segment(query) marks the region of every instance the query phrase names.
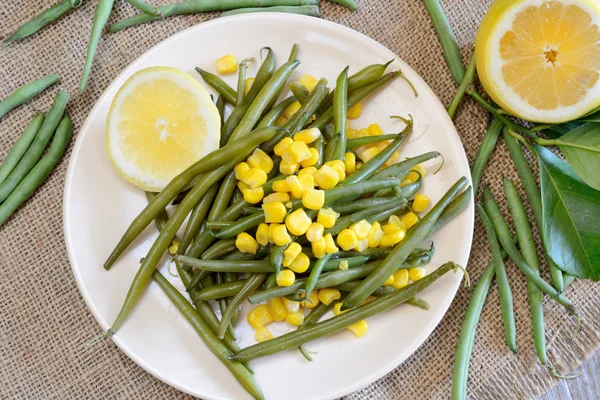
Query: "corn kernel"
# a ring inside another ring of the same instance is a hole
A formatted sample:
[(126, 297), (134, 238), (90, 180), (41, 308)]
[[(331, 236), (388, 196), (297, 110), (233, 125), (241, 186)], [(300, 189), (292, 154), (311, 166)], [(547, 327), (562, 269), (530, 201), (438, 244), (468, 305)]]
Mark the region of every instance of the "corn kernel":
[[(306, 307), (304, 308), (312, 309), (316, 307), (319, 303), (318, 291), (314, 290), (307, 296), (309, 297), (305, 300), (301, 301), (301, 306)], [(300, 298), (305, 298), (305, 292), (304, 292), (300, 294)]]
[(406, 231), (402, 230), (398, 230), (398, 231), (392, 233), (386, 234), (381, 238), (381, 244), (379, 244), (383, 247), (393, 246), (403, 240), (406, 234)]
[(247, 163), (252, 167), (258, 168), (262, 170), (268, 174), (272, 170), (273, 166), (273, 160), (263, 151), (258, 147), (247, 160)]
[(430, 201), (429, 197), (425, 195), (421, 194), (417, 194), (414, 199), (413, 201), (412, 208), (415, 212), (423, 212), (428, 208)]
[(394, 214), (392, 214), (388, 219), (388, 224), (392, 224), (396, 225), (402, 229), (404, 229), (406, 228), (404, 224), (398, 216)]
[(356, 158), (353, 152), (347, 152), (345, 155), (345, 162), (344, 160), (345, 172), (348, 174), (355, 172), (356, 168)]
[(380, 223), (376, 222), (372, 224), (371, 229), (367, 237), (368, 241), (368, 244), (369, 248), (375, 248), (379, 246), (381, 242), (381, 238), (383, 237), (384, 233), (381, 228)]
[(282, 262), (283, 266), (288, 267), (291, 265), (294, 260), (300, 254), (302, 250), (302, 248), (300, 244), (296, 242), (292, 242), (284, 251), (283, 253), (284, 257)]
[(250, 170), (250, 166), (249, 164), (245, 162), (240, 162), (242, 163), (237, 164), (234, 169), (235, 176), (237, 180), (243, 180), (246, 175)]
[(401, 156), (399, 152), (395, 150), (385, 163), (386, 166), (390, 166), (395, 164), (401, 161)]
[(249, 91), (251, 87), (254, 82), (255, 78), (247, 78), (245, 81), (245, 87), (244, 92), (246, 95)]
[(349, 266), (349, 264), (348, 260), (341, 260), (338, 267), (341, 270), (347, 270)]
[(274, 240), (273, 232), (276, 227), (280, 225), (281, 224), (274, 223), (272, 223), (268, 225), (268, 239), (269, 243), (275, 243)]
[(263, 169), (253, 167), (249, 170), (243, 178), (242, 181), (248, 185), (253, 189), (261, 186), (265, 184), (267, 180), (267, 175)]
[(293, 136), (293, 140), (296, 141), (300, 141), (309, 144), (315, 141), (321, 134), (320, 130), (317, 128), (309, 128), (298, 132)]
[(286, 108), (282, 113), (283, 116), (289, 119), (292, 115), (293, 115), (301, 108), (301, 104), (297, 101), (295, 101)]
[(285, 151), (282, 156), (282, 160), (290, 164), (297, 163), (307, 160), (311, 158), (312, 154), (308, 146), (304, 142), (298, 141), (294, 141)]
[(400, 187), (403, 187), (409, 185), (413, 183), (412, 181), (408, 179), (404, 179), (400, 184)]
[(337, 239), (337, 244), (345, 251), (351, 250), (358, 245), (359, 241), (357, 237), (355, 232), (349, 229), (344, 229), (338, 234)]
[(363, 165), (363, 163), (361, 162), (356, 162), (356, 170), (359, 170)]
[(308, 174), (301, 174), (303, 175), (298, 175), (298, 179), (302, 188), (304, 193), (306, 193), (306, 191), (314, 189), (315, 185), (313, 176)]
[(283, 180), (278, 180), (274, 182), (273, 181), (272, 187), (275, 192), (290, 192), (290, 190), (289, 186), (286, 181), (287, 180), (281, 179)]
[(324, 289), (319, 290), (318, 295), (319, 300), (326, 305), (332, 304), (331, 303), (335, 300), (337, 300), (341, 298), (341, 294), (339, 290), (335, 289), (328, 288), (324, 288)]
[(284, 203), (290, 201), (290, 197), (288, 193), (286, 192), (275, 192), (263, 198), (263, 203), (279, 202)]
[(347, 329), (353, 333), (355, 337), (359, 338), (363, 336), (367, 333), (368, 329), (368, 326), (365, 320), (362, 320), (358, 322), (353, 324), (347, 328), (345, 329)]
[(298, 176), (299, 178), (304, 175), (308, 175), (313, 177), (314, 180), (314, 176), (317, 171), (316, 167), (310, 166), (309, 167), (305, 167), (298, 172)]
[(392, 285), (394, 282), (394, 278), (393, 274), (382, 284), (385, 285)]
[(293, 175), (286, 177), (286, 181), (293, 197), (298, 199), (303, 197), (304, 191), (301, 183), (298, 177), (294, 175)]
[(382, 227), (384, 234), (392, 234), (401, 230), (402, 230), (398, 225), (390, 223), (388, 223)]
[(288, 175), (292, 175), (298, 172), (300, 165), (297, 163), (287, 163), (286, 161), (282, 160), (280, 164), (280, 165), (279, 169), (282, 174)]
[(326, 165), (330, 167), (336, 171), (338, 173), (339, 177), (339, 181), (343, 181), (344, 180), (346, 176), (345, 169), (345, 165), (343, 161), (341, 160), (334, 160), (326, 163)]
[(417, 165), (412, 168), (411, 169), (407, 177), (407, 179), (411, 180), (411, 182), (415, 182), (424, 177), (427, 175), (427, 171), (420, 165)]
[(286, 317), (286, 322), (291, 325), (296, 326), (300, 326), (303, 324), (304, 320), (304, 316), (303, 312), (299, 311), (294, 311), (296, 312), (289, 312)]
[(280, 127), (284, 126), (288, 121), (288, 119), (287, 118), (283, 116), (279, 116), (275, 122), (274, 126)]
[(358, 102), (347, 111), (347, 117), (350, 119), (355, 119), (359, 118), (362, 112), (362, 106), (360, 102)]
[(424, 268), (420, 267), (414, 267), (409, 269), (408, 270), (408, 276), (411, 280), (416, 282), (417, 281), (425, 277), (426, 276), (426, 272)]
[(314, 256), (319, 259), (324, 257), (326, 253), (326, 241), (324, 237), (321, 237), (321, 238), (311, 243), (311, 246), (313, 253)]
[(375, 146), (380, 150), (380, 152), (386, 149), (389, 144), (388, 142), (384, 141), (385, 142), (380, 142), (374, 145)]
[(273, 318), (267, 306), (263, 304), (252, 309), (248, 314), (247, 319), (249, 324), (256, 330), (269, 324), (273, 322)]
[(281, 298), (288, 314), (298, 312), (300, 309), (300, 302), (298, 301), (289, 300), (284, 297)]
[(264, 194), (264, 191), (262, 187), (256, 187), (258, 188), (251, 189), (247, 189), (242, 192), (245, 201), (251, 204), (256, 204), (260, 202), (263, 198)]
[(265, 223), (283, 223), (287, 213), (287, 210), (284, 205), (280, 202), (271, 202), (273, 203), (268, 203), (261, 205), (265, 215)]
[(368, 240), (366, 237), (365, 239), (359, 240), (359, 241), (358, 245), (354, 248), (356, 251), (361, 252), (365, 250), (369, 247), (368, 244)]
[(288, 215), (285, 220), (285, 224), (288, 230), (294, 235), (299, 236), (305, 234), (312, 222), (311, 218), (307, 215), (303, 208), (301, 208), (293, 212)]
[(306, 237), (308, 241), (312, 243), (323, 238), (324, 226), (321, 224), (317, 222), (313, 222), (310, 226), (306, 233)]
[(268, 245), (269, 241), (268, 236), (269, 225), (266, 224), (266, 223), (262, 223), (258, 226), (256, 234), (256, 240), (259, 245), (264, 246)]
[(368, 129), (369, 131), (371, 136), (378, 136), (383, 135), (383, 131), (379, 125), (375, 123), (368, 125)]
[(318, 81), (315, 77), (312, 76), (307, 74), (303, 74), (298, 80), (298, 83), (305, 87), (309, 92), (313, 90), (316, 85), (317, 85)]
[(254, 238), (246, 232), (243, 232), (237, 235), (235, 243), (238, 250), (243, 253), (256, 254), (258, 248), (258, 244)]
[(296, 273), (301, 273), (306, 272), (310, 265), (310, 261), (309, 257), (305, 254), (301, 252), (298, 255), (292, 262), (288, 268)]
[(419, 220), (418, 216), (414, 213), (410, 212), (406, 214), (400, 219), (405, 223), (406, 229), (409, 229), (416, 224)]
[(256, 341), (260, 343), (260, 342), (264, 342), (273, 339), (274, 337), (267, 329), (266, 327), (261, 327), (255, 332), (254, 336)]
[(318, 163), (319, 159), (319, 152), (314, 148), (308, 148), (311, 153), (311, 157), (308, 159), (301, 162), (300, 165), (304, 168), (310, 167)]
[(285, 269), (280, 271), (277, 275), (276, 280), (278, 286), (283, 287), (288, 287), (294, 284), (295, 282), (295, 276), (294, 272), (288, 269)]
[(356, 129), (348, 128), (347, 131), (347, 138), (350, 139), (358, 138), (358, 132)]
[(364, 162), (368, 162), (369, 161), (378, 154), (380, 153), (380, 152), (379, 148), (375, 147), (370, 147), (364, 151), (360, 156), (362, 161)]
[(237, 71), (237, 62), (235, 58), (231, 55), (226, 55), (216, 60), (215, 65), (216, 69), (219, 74), (228, 74), (233, 73)]
[(288, 233), (285, 225), (281, 224), (282, 225), (278, 225), (273, 228), (273, 239), (274, 243), (278, 246), (284, 246), (291, 242), (292, 240), (289, 234)]
[(341, 308), (343, 304), (343, 302), (339, 302), (334, 305), (333, 310), (334, 316), (337, 316), (344, 313), (348, 311), (349, 310), (341, 310)]
[(370, 136), (370, 132), (367, 128), (363, 128), (358, 131), (358, 137), (365, 137)]
[(274, 148), (274, 153), (279, 156), (282, 156), (289, 146), (293, 143), (293, 139), (289, 137), (284, 137)]
[(314, 177), (315, 181), (319, 187), (326, 190), (331, 189), (336, 186), (339, 182), (339, 173), (335, 170), (327, 165), (323, 165), (315, 174)]
[(397, 289), (404, 287), (408, 284), (408, 270), (406, 269), (399, 269), (393, 273), (394, 280), (394, 284), (390, 285)]
[(251, 189), (250, 186), (245, 183), (241, 181), (238, 181), (237, 184), (237, 188), (243, 193), (244, 189), (245, 190)]
[(289, 201), (285, 203), (285, 207), (289, 209), (291, 209), (293, 207), (293, 203), (290, 201)]
[(303, 206), (309, 209), (314, 210), (318, 210), (323, 207), (325, 200), (325, 192), (322, 190), (315, 189), (311, 189), (306, 191), (302, 199)]
[(350, 229), (356, 233), (358, 239), (361, 240), (366, 239), (371, 229), (371, 224), (366, 220), (364, 219), (360, 221), (351, 225), (349, 228)]
[(279, 322), (284, 320), (287, 314), (287, 311), (283, 302), (280, 297), (275, 297), (267, 301), (267, 306), (272, 317), (275, 322)]
[(325, 250), (327, 254), (332, 254), (338, 252), (339, 250), (334, 241), (333, 236), (329, 233), (323, 236), (326, 245)]

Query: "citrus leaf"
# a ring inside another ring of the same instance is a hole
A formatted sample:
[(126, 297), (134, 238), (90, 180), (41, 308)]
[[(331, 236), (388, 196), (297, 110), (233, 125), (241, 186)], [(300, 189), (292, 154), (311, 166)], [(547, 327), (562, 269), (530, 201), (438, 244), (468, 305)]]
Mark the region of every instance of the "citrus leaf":
[(543, 241), (548, 254), (561, 270), (575, 276), (596, 281), (600, 280), (600, 192), (585, 184), (568, 164), (544, 147), (534, 146), (538, 156), (540, 175), (543, 217)]
[(600, 190), (600, 124), (596, 123), (589, 123), (573, 130), (557, 139), (556, 142), (569, 163), (583, 181), (596, 190)]

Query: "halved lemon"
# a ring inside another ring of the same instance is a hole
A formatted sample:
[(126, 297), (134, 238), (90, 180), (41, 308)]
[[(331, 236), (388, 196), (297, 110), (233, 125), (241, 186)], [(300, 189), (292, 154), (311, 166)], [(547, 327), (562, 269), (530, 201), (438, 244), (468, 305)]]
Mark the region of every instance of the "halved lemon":
[(481, 24), (476, 36), (476, 61), (479, 78), (491, 98), (505, 110), (517, 116), (530, 121), (549, 123), (558, 123), (578, 118), (600, 104), (600, 3), (596, 0), (496, 0), (489, 9)]
[(147, 191), (160, 191), (178, 174), (201, 158), (219, 147), (220, 125), (219, 113), (206, 90), (198, 81), (182, 71), (171, 67), (150, 67), (137, 72), (125, 82), (114, 98), (108, 115), (106, 136), (108, 155), (117, 170), (125, 179)]

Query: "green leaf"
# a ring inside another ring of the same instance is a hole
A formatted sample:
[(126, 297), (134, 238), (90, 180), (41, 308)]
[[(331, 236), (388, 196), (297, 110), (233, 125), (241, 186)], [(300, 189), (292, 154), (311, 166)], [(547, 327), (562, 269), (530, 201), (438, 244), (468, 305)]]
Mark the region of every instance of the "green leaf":
[(542, 199), (543, 223), (543, 240), (547, 252), (560, 269), (572, 275), (596, 281), (600, 280), (600, 191), (594, 190), (583, 182), (569, 165), (547, 149), (538, 145), (534, 146), (538, 156)]
[(559, 145), (562, 152), (575, 171), (583, 181), (596, 190), (600, 190), (600, 124), (596, 123), (589, 123), (573, 130), (554, 141)]
[(564, 135), (577, 128), (587, 124), (587, 122), (573, 121), (564, 123), (561, 124), (553, 125), (543, 130), (544, 135), (552, 139), (558, 138)]

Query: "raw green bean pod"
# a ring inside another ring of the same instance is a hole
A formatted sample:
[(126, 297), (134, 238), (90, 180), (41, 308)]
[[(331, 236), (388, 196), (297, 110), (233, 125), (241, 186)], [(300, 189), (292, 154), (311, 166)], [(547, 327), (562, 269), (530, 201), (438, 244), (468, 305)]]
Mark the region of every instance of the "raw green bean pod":
[(470, 204), (472, 191), (470, 187), (464, 191), (453, 199), (451, 203), (446, 207), (438, 219), (433, 226), (430, 233), (431, 235), (440, 229), (452, 220), (466, 208)]
[(124, 0), (128, 3), (139, 10), (147, 14), (155, 16), (161, 16), (160, 11), (155, 8), (144, 1), (142, 0)]
[[(476, 62), (475, 51), (473, 51), (467, 68), (464, 76), (456, 93), (447, 109), (450, 118), (453, 118), (464, 96), (466, 90), (469, 85), (473, 82), (476, 68)], [(462, 60), (461, 63), (462, 66)]]
[(481, 178), (481, 177), (488, 162), (496, 146), (497, 140), (504, 125), (499, 120), (494, 118), (491, 122), (481, 143), (472, 166), (471, 171), (473, 186), (473, 190), (475, 197), (477, 194)]
[(0, 102), (0, 120), (9, 112), (20, 105), (21, 105), (35, 97), (51, 86), (60, 81), (59, 75), (54, 74), (50, 74), (26, 84), (13, 91), (10, 95)]
[(99, 0), (95, 12), (93, 25), (85, 61), (79, 87), (80, 93), (84, 92), (89, 77), (99, 41), (103, 30), (107, 22), (113, 7), (114, 0)]
[(29, 123), (23, 132), (13, 146), (4, 160), (0, 165), (0, 185), (17, 165), (27, 151), (29, 147), (34, 140), (44, 120), (44, 113), (38, 113)]
[(52, 6), (21, 26), (12, 34), (8, 38), (4, 40), (4, 43), (21, 39), (29, 36), (35, 33), (51, 23), (57, 20), (74, 8), (79, 7), (83, 0), (62, 0), (62, 1)]

